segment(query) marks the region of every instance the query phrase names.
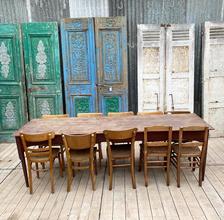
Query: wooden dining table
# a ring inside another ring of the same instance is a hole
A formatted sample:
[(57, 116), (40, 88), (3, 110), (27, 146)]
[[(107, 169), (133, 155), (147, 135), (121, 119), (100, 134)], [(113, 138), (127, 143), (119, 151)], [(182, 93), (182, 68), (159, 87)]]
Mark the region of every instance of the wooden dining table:
[[(197, 115), (193, 113), (191, 114), (175, 114), (153, 115), (146, 115), (142, 116), (138, 115), (117, 117), (111, 117), (83, 118), (79, 118), (75, 117), (67, 118), (43, 119), (33, 119), (27, 123), (17, 131), (14, 134), (16, 141), (19, 157), (21, 161), (26, 185), (28, 188), (28, 180), (26, 164), (23, 146), (20, 137), (21, 132), (25, 133), (34, 134), (48, 132), (55, 132), (55, 137), (52, 143), (55, 146), (63, 145), (62, 134), (78, 134), (91, 133), (96, 132), (97, 142), (101, 142), (105, 141), (103, 133), (104, 130), (122, 130), (134, 128), (138, 129), (136, 136), (136, 141), (143, 141), (144, 133), (144, 127), (160, 125), (167, 126), (172, 126), (173, 132), (173, 140), (178, 140), (178, 134), (179, 128), (189, 126), (207, 126), (211, 131), (213, 128)], [(204, 136), (200, 133), (193, 132), (188, 134), (190, 137), (188, 138), (194, 138), (195, 140), (202, 141)], [(206, 164), (206, 159), (203, 165), (203, 181), (204, 179), (205, 170)], [(206, 155), (207, 157), (207, 150)]]

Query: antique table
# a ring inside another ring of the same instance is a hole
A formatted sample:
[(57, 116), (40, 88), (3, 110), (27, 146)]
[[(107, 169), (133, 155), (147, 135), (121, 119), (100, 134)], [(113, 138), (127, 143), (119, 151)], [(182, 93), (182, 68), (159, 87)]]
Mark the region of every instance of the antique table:
[[(26, 186), (28, 186), (28, 181), (26, 165), (23, 147), (19, 136), (20, 132), (32, 134), (47, 132), (51, 131), (56, 133), (55, 137), (53, 141), (53, 145), (57, 146), (63, 144), (61, 136), (63, 133), (72, 134), (76, 134), (96, 132), (97, 136), (97, 141), (104, 141), (103, 131), (107, 129), (108, 130), (121, 130), (133, 128), (137, 128), (138, 129), (136, 137), (137, 141), (143, 140), (144, 132), (144, 127), (157, 125), (172, 126), (173, 130), (173, 139), (178, 141), (178, 131), (180, 127), (189, 126), (208, 126), (210, 130), (213, 129), (210, 125), (208, 125), (205, 121), (195, 114), (165, 114), (163, 115), (153, 115), (141, 116), (133, 115), (135, 116), (115, 117), (86, 118), (69, 118), (47, 119), (34, 119), (27, 123), (21, 128), (17, 131), (14, 134), (16, 140), (17, 148), (20, 160), (21, 160)], [(194, 139), (201, 141), (202, 139), (202, 134), (198, 133), (193, 133), (189, 136), (195, 136)], [(204, 177), (206, 162), (203, 166), (203, 180)]]

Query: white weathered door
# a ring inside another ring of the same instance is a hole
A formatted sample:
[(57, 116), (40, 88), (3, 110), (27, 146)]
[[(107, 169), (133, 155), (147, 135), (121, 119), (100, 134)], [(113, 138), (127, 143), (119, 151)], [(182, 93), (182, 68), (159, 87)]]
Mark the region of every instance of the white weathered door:
[(194, 106), (194, 24), (174, 24), (167, 27), (166, 36), (166, 98), (165, 107), (167, 111), (176, 110), (185, 110), (193, 112)]
[(142, 25), (138, 25), (138, 112), (145, 111), (154, 111), (158, 110), (163, 111), (164, 101), (164, 77), (165, 65), (164, 61), (165, 55), (165, 44), (164, 40), (165, 34), (165, 28), (158, 25), (146, 25), (140, 24)]
[(203, 45), (203, 114), (204, 118), (209, 124), (213, 126), (215, 130), (209, 133), (212, 137), (223, 137), (224, 135), (224, 74), (224, 23), (217, 23), (205, 22), (204, 28)]

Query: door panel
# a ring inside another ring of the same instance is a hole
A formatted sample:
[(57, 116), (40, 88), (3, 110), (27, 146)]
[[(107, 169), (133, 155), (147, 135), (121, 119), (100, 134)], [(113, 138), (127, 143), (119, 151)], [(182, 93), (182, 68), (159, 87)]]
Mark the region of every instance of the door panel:
[(27, 113), (25, 103), (25, 99), (24, 76), (24, 72), (22, 66), (21, 40), (21, 37), (19, 25), (9, 24), (1, 24), (0, 27), (0, 142), (5, 141), (14, 141), (12, 134), (15, 130), (19, 129), (27, 120)]
[(95, 29), (96, 41), (97, 63), (97, 71), (98, 81), (97, 86), (99, 107), (99, 111), (106, 114), (110, 111), (128, 111), (128, 90), (127, 67), (127, 50), (126, 21), (124, 17), (113, 17), (108, 18), (95, 18)]
[(95, 86), (96, 82), (96, 72), (94, 32), (93, 19), (89, 18), (76, 19), (70, 18), (72, 19), (64, 19), (61, 24), (62, 49), (63, 53), (63, 62), (65, 90), (66, 104), (66, 112), (70, 114), (70, 116), (76, 116), (80, 112), (94, 112), (97, 110), (96, 105), (96, 90)]
[(29, 118), (37, 118), (44, 114), (59, 114), (63, 113), (62, 94), (61, 87), (60, 64), (59, 50), (58, 31), (58, 27), (56, 21), (51, 23), (28, 23), (22, 25), (24, 45), (24, 52), (26, 72), (27, 85)]
[(164, 63), (165, 55), (165, 28), (158, 25), (146, 25), (140, 24), (142, 25), (138, 25), (138, 112), (164, 110), (164, 81), (165, 61)]
[(185, 110), (193, 112), (194, 106), (194, 24), (178, 24), (176, 25), (172, 25), (167, 28), (166, 37), (166, 99), (166, 110)]
[(215, 130), (210, 132), (210, 136), (215, 137), (224, 137), (224, 123), (222, 119), (224, 114), (224, 63), (223, 59), (224, 53), (224, 23), (219, 23), (205, 22), (204, 30), (203, 45), (203, 116), (206, 121), (213, 126)]

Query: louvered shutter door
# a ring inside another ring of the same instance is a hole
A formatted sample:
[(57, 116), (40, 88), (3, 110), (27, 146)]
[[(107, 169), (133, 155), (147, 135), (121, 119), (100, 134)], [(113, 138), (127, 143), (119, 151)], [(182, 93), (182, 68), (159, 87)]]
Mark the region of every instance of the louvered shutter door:
[(164, 27), (160, 27), (159, 25), (146, 25), (140, 24), (142, 25), (138, 25), (138, 111), (154, 111), (158, 110), (163, 111), (164, 101), (164, 69), (165, 47), (164, 49), (165, 43), (164, 41), (165, 31)]
[(223, 118), (224, 112), (224, 23), (217, 23), (205, 22), (204, 30), (203, 45), (203, 106), (203, 114), (204, 118), (209, 124), (213, 126), (215, 130), (210, 132), (210, 136), (217, 137), (224, 137), (224, 122)]
[(176, 25), (172, 25), (167, 28), (166, 37), (166, 110), (187, 110), (193, 112), (194, 106), (194, 24), (178, 24)]

